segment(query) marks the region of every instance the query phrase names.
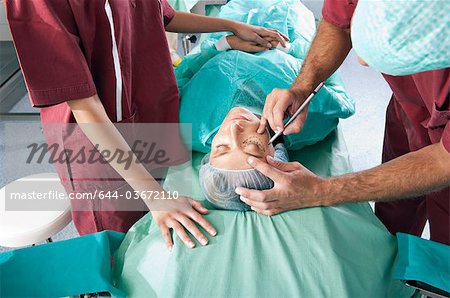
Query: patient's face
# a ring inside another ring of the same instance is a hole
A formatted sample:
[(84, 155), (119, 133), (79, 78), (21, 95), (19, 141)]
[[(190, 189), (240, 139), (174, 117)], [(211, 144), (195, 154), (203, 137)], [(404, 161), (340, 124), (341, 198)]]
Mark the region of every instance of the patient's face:
[(210, 162), (215, 168), (234, 170), (242, 170), (251, 168), (247, 162), (247, 158), (250, 156), (263, 160), (267, 155), (274, 156), (274, 146), (268, 145), (269, 137), (269, 132), (262, 134), (257, 133), (257, 129), (259, 125), (259, 118), (247, 109), (241, 108), (233, 108), (228, 114), (224, 120), (212, 143)]

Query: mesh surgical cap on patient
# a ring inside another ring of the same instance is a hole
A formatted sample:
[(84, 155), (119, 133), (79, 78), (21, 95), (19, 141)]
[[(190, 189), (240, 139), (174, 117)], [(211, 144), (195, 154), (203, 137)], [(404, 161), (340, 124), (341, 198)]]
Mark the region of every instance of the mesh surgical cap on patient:
[[(209, 160), (210, 154), (208, 154), (203, 158), (199, 174), (199, 180), (201, 188), (207, 200), (217, 208), (238, 211), (246, 211), (251, 210), (249, 206), (240, 200), (239, 195), (234, 191), (238, 187), (244, 187), (250, 189), (264, 190), (272, 188), (274, 184), (272, 180), (258, 171), (253, 169), (243, 170), (230, 170), (220, 169), (212, 166)], [(284, 145), (280, 143), (275, 146), (275, 152), (274, 159), (285, 162), (288, 162), (288, 155)]]

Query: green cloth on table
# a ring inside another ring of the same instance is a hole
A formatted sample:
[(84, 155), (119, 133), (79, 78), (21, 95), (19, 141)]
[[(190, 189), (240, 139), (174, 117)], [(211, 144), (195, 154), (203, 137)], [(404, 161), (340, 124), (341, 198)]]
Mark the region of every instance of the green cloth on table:
[[(210, 243), (205, 247), (198, 245), (193, 249), (186, 248), (178, 237), (174, 236), (174, 246), (171, 253), (167, 250), (158, 228), (149, 213), (133, 226), (126, 236), (116, 255), (114, 271), (115, 285), (130, 297), (387, 297), (409, 297), (413, 291), (390, 277), (397, 249), (395, 239), (375, 216), (366, 202), (335, 207), (314, 208), (292, 211), (269, 217), (252, 212), (241, 212), (213, 210), (205, 217), (217, 228), (218, 236), (209, 238)], [(321, 142), (291, 154), (291, 159), (299, 160), (314, 172), (323, 176), (343, 174), (350, 171), (347, 152), (342, 135), (339, 130)], [(169, 171), (165, 186), (168, 190), (186, 189), (184, 178), (190, 174), (197, 177), (202, 154), (194, 153), (192, 167), (186, 165), (184, 170)], [(198, 181), (194, 179), (191, 192), (185, 194), (198, 199), (202, 199)]]
[(111, 231), (105, 231), (68, 240), (55, 242), (6, 252), (0, 254), (0, 297), (62, 297), (101, 292), (109, 292), (116, 297), (124, 297), (123, 293), (112, 286), (111, 279), (111, 256), (119, 246), (125, 234)]

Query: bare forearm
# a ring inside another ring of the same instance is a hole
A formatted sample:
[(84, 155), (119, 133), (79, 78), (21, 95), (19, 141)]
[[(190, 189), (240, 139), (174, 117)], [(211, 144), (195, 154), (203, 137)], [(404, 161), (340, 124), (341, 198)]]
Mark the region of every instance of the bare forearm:
[(450, 155), (445, 149), (441, 143), (428, 146), (418, 151), (410, 153), (372, 169), (357, 173), (331, 178), (327, 181), (328, 185), (324, 195), (326, 197), (324, 205), (334, 205), (348, 202), (367, 201), (386, 201), (419, 196), (424, 194), (450, 186)]
[(210, 17), (176, 11), (175, 15), (171, 21), (166, 27), (166, 31), (180, 33), (201, 33), (212, 32), (229, 31), (233, 31), (233, 29), (235, 22), (230, 20)]
[(350, 34), (349, 30), (342, 29), (324, 20), (323, 20), (319, 26), (317, 33), (308, 53), (299, 75), (297, 79), (294, 83), (291, 88), (294, 92), (303, 93), (309, 93), (321, 82), (325, 81), (329, 77), (338, 69), (345, 59), (352, 47)]
[(90, 98), (69, 101), (68, 103), (80, 128), (93, 145), (97, 145), (99, 152), (123, 152), (130, 155), (132, 161), (128, 167), (122, 162), (112, 158), (109, 163), (130, 186), (136, 191), (141, 192), (151, 190), (162, 190), (159, 185), (148, 172), (141, 163), (136, 162), (137, 158), (133, 153), (131, 149), (123, 137), (108, 117), (97, 95)]

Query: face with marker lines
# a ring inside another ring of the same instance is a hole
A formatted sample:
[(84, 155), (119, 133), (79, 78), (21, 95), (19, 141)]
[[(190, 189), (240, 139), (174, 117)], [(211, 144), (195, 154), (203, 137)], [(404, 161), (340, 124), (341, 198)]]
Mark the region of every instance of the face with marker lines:
[(243, 170), (252, 168), (247, 164), (247, 158), (250, 156), (263, 160), (269, 155), (273, 157), (275, 152), (274, 147), (268, 144), (269, 138), (269, 133), (259, 134), (257, 131), (259, 124), (259, 118), (245, 108), (236, 107), (230, 110), (223, 122), (212, 143), (210, 159), (211, 165), (219, 169), (236, 170)]

